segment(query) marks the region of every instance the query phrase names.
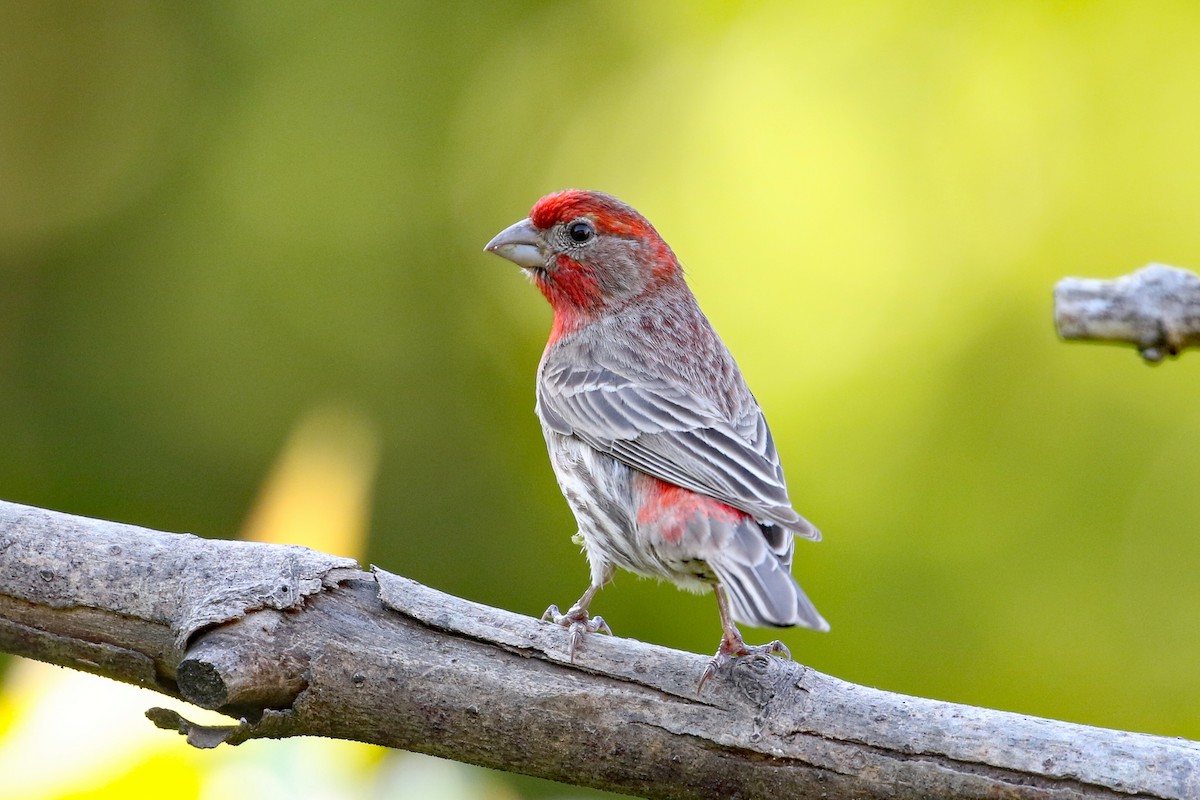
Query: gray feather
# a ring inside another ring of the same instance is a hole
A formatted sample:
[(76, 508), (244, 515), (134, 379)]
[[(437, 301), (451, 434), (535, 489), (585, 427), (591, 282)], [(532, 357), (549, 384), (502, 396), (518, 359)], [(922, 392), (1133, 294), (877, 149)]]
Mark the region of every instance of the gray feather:
[(729, 540), (707, 561), (729, 593), (733, 615), (739, 622), (762, 627), (787, 627), (796, 625), (827, 632), (829, 626), (790, 573), (791, 551), (784, 560), (771, 552), (764, 537), (749, 529), (753, 524), (746, 520)]
[(684, 488), (716, 498), (757, 518), (811, 539), (819, 539), (821, 534), (792, 508), (775, 444), (756, 400), (745, 385), (730, 354), (696, 308), (695, 316), (704, 323), (700, 333), (710, 338), (703, 349), (711, 363), (702, 363), (696, 348), (669, 359), (653, 348), (632, 348), (627, 331), (641, 326), (639, 321), (614, 317), (592, 324), (578, 334), (560, 341), (548, 349), (538, 374), (537, 412), (549, 430), (576, 438), (634, 468)]

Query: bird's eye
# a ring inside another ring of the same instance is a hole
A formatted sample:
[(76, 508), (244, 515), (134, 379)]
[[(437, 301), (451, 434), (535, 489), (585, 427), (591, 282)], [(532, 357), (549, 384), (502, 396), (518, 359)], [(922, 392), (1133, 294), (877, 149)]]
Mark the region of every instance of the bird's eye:
[(590, 221), (582, 219), (573, 222), (568, 225), (567, 230), (568, 235), (573, 242), (580, 244), (586, 243), (592, 239), (595, 234), (595, 230)]

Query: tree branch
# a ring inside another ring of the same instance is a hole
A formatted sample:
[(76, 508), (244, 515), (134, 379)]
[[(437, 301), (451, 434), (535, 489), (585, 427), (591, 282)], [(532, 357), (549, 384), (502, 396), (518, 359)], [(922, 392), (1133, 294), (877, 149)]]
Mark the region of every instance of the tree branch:
[(1133, 273), (1111, 280), (1064, 278), (1055, 286), (1055, 322), (1060, 336), (1068, 340), (1094, 340), (1134, 344), (1147, 362), (1156, 363), (1166, 355), (1177, 356), (1185, 347), (1200, 345), (1200, 277), (1189, 271), (1159, 264), (1151, 264)]
[(566, 657), (568, 634), (560, 627), (451, 596), (380, 570), (361, 572), (348, 560), (297, 547), (199, 539), (0, 502), (0, 649), (133, 683), (227, 713), (240, 721), (227, 727), (199, 726), (163, 708), (147, 712), (157, 725), (182, 732), (200, 748), (261, 738), (317, 735), (371, 742), (567, 782), (653, 797), (766, 796), (886, 798), (1200, 797), (1200, 743), (1120, 732), (899, 695), (843, 682), (797, 664), (766, 656), (741, 657), (695, 694), (707, 658), (616, 637), (589, 635), (572, 665)]

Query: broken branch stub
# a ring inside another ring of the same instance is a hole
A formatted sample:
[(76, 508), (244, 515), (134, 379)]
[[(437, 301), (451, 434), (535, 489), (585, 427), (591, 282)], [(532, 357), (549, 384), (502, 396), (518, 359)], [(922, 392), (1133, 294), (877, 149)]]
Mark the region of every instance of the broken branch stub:
[(1059, 281), (1055, 288), (1055, 322), (1059, 335), (1065, 340), (1084, 340), (1134, 344), (1148, 363), (1157, 363), (1167, 356), (1176, 356), (1186, 347), (1200, 345), (1200, 277), (1187, 270), (1160, 264), (1151, 264), (1133, 273), (1110, 280), (1067, 277)]

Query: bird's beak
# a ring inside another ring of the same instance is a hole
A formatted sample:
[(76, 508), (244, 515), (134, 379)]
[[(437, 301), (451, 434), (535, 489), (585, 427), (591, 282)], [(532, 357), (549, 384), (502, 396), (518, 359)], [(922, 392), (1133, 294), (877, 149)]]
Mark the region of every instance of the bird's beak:
[(538, 247), (538, 231), (527, 217), (508, 227), (494, 237), (485, 247), (485, 251), (494, 253), (515, 263), (523, 268), (541, 268), (545, 266), (545, 260)]

